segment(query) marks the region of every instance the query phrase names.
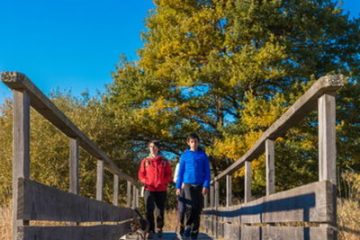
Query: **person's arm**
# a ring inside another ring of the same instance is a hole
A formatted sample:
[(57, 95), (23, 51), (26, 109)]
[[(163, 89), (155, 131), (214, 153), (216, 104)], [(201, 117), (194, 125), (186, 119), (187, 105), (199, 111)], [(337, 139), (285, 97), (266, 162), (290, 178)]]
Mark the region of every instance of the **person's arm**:
[(206, 154), (204, 153), (205, 156), (203, 160), (205, 175), (204, 173), (204, 178), (203, 187), (209, 189), (210, 185), (211, 176), (210, 173), (210, 167), (209, 160)]
[(185, 160), (183, 156), (183, 154), (180, 159), (179, 170), (177, 179), (176, 184), (176, 189), (181, 189), (181, 188), (183, 181), (183, 177), (185, 169)]
[(146, 172), (144, 164), (145, 160), (142, 160), (140, 164), (140, 166), (138, 172), (138, 177), (139, 181), (145, 185), (146, 185)]
[(179, 161), (176, 165), (174, 173), (173, 182), (176, 184), (179, 172)]

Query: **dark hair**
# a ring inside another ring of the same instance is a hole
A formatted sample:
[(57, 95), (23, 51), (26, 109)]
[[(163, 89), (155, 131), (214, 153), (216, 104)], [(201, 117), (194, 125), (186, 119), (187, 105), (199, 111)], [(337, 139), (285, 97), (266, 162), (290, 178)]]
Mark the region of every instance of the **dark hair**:
[(151, 143), (154, 144), (158, 149), (159, 147), (159, 150), (161, 145), (159, 140), (152, 140), (148, 142), (148, 147)]
[(200, 140), (199, 136), (195, 133), (192, 133), (188, 135), (187, 140), (188, 141), (191, 139), (197, 139), (199, 142)]

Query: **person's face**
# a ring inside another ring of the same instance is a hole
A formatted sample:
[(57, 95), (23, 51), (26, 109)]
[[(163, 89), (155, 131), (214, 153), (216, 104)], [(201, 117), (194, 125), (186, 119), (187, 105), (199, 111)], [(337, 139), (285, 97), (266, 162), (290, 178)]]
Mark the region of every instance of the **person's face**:
[(190, 138), (187, 142), (187, 143), (190, 148), (190, 150), (195, 151), (197, 150), (199, 143), (198, 139), (194, 138), (196, 139)]
[(159, 149), (154, 143), (150, 143), (148, 147), (149, 147), (150, 154), (156, 156), (158, 154), (159, 150)]

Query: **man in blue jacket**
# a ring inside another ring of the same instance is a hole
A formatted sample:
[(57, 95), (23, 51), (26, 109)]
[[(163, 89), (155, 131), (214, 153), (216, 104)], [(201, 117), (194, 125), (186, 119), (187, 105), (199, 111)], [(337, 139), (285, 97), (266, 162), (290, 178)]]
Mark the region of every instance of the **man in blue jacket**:
[(176, 184), (176, 194), (179, 196), (182, 190), (184, 194), (186, 204), (185, 221), (185, 230), (184, 234), (186, 238), (191, 236), (191, 239), (197, 239), (200, 222), (200, 216), (203, 206), (203, 195), (205, 195), (209, 192), (210, 180), (210, 171), (209, 160), (205, 152), (199, 148), (199, 136), (193, 133), (188, 136), (187, 141), (189, 147), (181, 156), (178, 176)]

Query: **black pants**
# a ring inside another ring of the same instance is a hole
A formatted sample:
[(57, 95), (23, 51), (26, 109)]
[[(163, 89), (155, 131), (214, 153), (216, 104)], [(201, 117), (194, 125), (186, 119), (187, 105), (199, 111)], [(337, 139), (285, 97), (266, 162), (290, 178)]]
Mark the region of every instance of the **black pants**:
[(146, 210), (146, 218), (149, 224), (147, 230), (148, 231), (156, 232), (155, 231), (154, 211), (156, 207), (156, 224), (158, 229), (162, 229), (164, 225), (164, 214), (166, 198), (166, 191), (164, 192), (157, 192), (145, 190), (144, 195), (145, 204)]
[(191, 236), (196, 238), (198, 234), (199, 230), (200, 220), (200, 215), (203, 207), (203, 203), (202, 186), (198, 185), (184, 184), (184, 194), (186, 206), (185, 213), (185, 222), (186, 228), (191, 228)]
[(177, 208), (178, 212), (178, 219), (180, 227), (180, 233), (184, 231), (185, 210), (186, 201), (185, 200), (184, 194), (184, 190), (181, 190), (181, 193), (179, 197), (178, 195), (178, 204)]

